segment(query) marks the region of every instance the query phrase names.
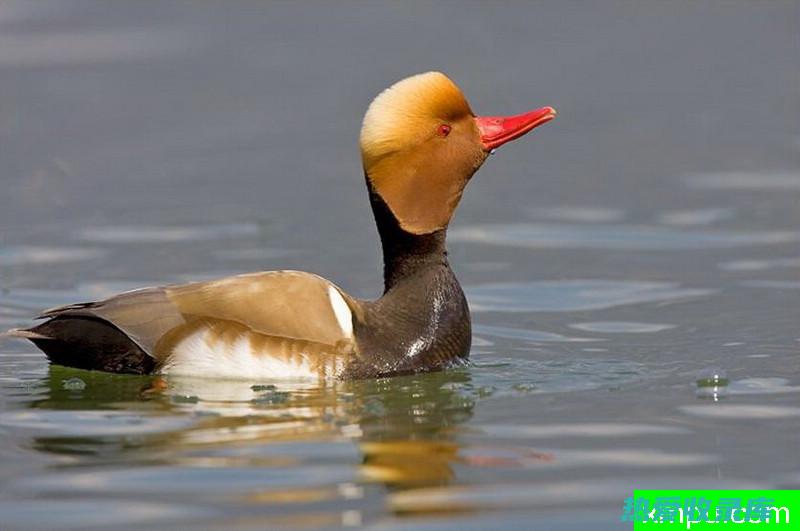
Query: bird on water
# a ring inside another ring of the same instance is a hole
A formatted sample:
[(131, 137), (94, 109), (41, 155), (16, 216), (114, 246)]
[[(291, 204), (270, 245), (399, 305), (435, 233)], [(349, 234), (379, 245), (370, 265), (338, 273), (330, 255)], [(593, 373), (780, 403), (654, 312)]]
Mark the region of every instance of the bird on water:
[(370, 105), (364, 118), (359, 140), (368, 193), (382, 245), (384, 266), (384, 293), (376, 300), (358, 300), (327, 280), (311, 273), (284, 270), (250, 273), (215, 280), (133, 290), (100, 301), (72, 304), (47, 310), (36, 318), (44, 321), (30, 328), (10, 330), (6, 335), (30, 339), (54, 363), (79, 368), (120, 373), (181, 375), (220, 378), (364, 378), (438, 370), (467, 359), (471, 344), (470, 314), (465, 296), (449, 264), (445, 244), (447, 228), (468, 182), (493, 150), (557, 116), (551, 106), (512, 116), (475, 116), (460, 88), (441, 72), (428, 72), (403, 79), (379, 94)]

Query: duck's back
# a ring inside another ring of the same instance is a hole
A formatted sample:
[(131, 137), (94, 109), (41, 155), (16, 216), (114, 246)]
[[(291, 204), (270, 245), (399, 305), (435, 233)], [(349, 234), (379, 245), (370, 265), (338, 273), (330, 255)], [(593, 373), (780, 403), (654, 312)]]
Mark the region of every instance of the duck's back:
[(156, 372), (200, 376), (253, 378), (262, 377), (309, 377), (334, 376), (342, 371), (354, 350), (351, 299), (329, 281), (312, 274), (293, 271), (274, 271), (235, 276), (212, 281), (131, 291), (102, 301), (70, 305), (46, 311), (40, 317), (48, 320), (30, 329), (17, 331), (16, 335), (29, 338), (56, 363), (83, 368), (132, 373)]

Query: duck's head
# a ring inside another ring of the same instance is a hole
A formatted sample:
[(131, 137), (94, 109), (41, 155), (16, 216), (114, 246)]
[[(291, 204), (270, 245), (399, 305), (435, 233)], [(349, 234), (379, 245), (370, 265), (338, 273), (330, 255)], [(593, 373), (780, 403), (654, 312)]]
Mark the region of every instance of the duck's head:
[(556, 111), (550, 106), (513, 116), (480, 117), (474, 114), (458, 86), (441, 72), (428, 72), (401, 80), (377, 96), (368, 109), (364, 119), (360, 139), (363, 163), (370, 187), (384, 202), (405, 231), (418, 235), (431, 233), (447, 227), (468, 181), (493, 150), (555, 117)]

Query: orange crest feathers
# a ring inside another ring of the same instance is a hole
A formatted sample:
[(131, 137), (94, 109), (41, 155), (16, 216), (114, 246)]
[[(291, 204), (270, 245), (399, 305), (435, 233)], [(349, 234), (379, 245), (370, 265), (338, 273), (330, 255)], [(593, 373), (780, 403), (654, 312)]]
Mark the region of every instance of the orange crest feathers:
[(369, 166), (382, 157), (411, 146), (422, 139), (419, 134), (429, 131), (437, 121), (452, 121), (473, 114), (461, 90), (446, 76), (440, 72), (433, 71), (412, 76), (399, 81), (379, 94), (370, 105), (364, 117), (360, 138), (361, 147), (365, 168)]
[(462, 92), (450, 79), (440, 72), (429, 72), (407, 78), (396, 83), (376, 97), (367, 110), (362, 127), (360, 139), (363, 163), (370, 187), (382, 198), (404, 230), (416, 234), (425, 234), (445, 228), (450, 220), (468, 180), (486, 158), (487, 153), (483, 150), (474, 116)]

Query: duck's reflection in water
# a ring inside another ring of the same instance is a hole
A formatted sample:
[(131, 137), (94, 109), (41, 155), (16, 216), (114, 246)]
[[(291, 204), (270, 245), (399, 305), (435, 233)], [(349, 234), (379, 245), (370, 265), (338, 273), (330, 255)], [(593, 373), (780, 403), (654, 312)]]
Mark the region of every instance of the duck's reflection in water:
[[(34, 442), (39, 451), (75, 456), (76, 473), (98, 465), (203, 467), (208, 468), (263, 468), (268, 475), (270, 468), (301, 468), (321, 460), (347, 469), (349, 481), (309, 488), (312, 481), (300, 488), (284, 485), (278, 491), (273, 480), (266, 489), (248, 489), (240, 494), (250, 503), (288, 503), (328, 498), (335, 489), (335, 496), (345, 498), (367, 485), (378, 483), (393, 489), (445, 485), (454, 479), (453, 464), (459, 460), (458, 426), (471, 418), (475, 402), (468, 369), (458, 369), (437, 373), (384, 379), (347, 382), (282, 382), (260, 383), (200, 379), (118, 376), (51, 366), (49, 378), (42, 382), (48, 390), (29, 406), (35, 409), (103, 412), (112, 420), (115, 413), (125, 412), (128, 429), (105, 431), (101, 424), (83, 433), (38, 437)], [(150, 423), (163, 427), (151, 432), (144, 428)]]

